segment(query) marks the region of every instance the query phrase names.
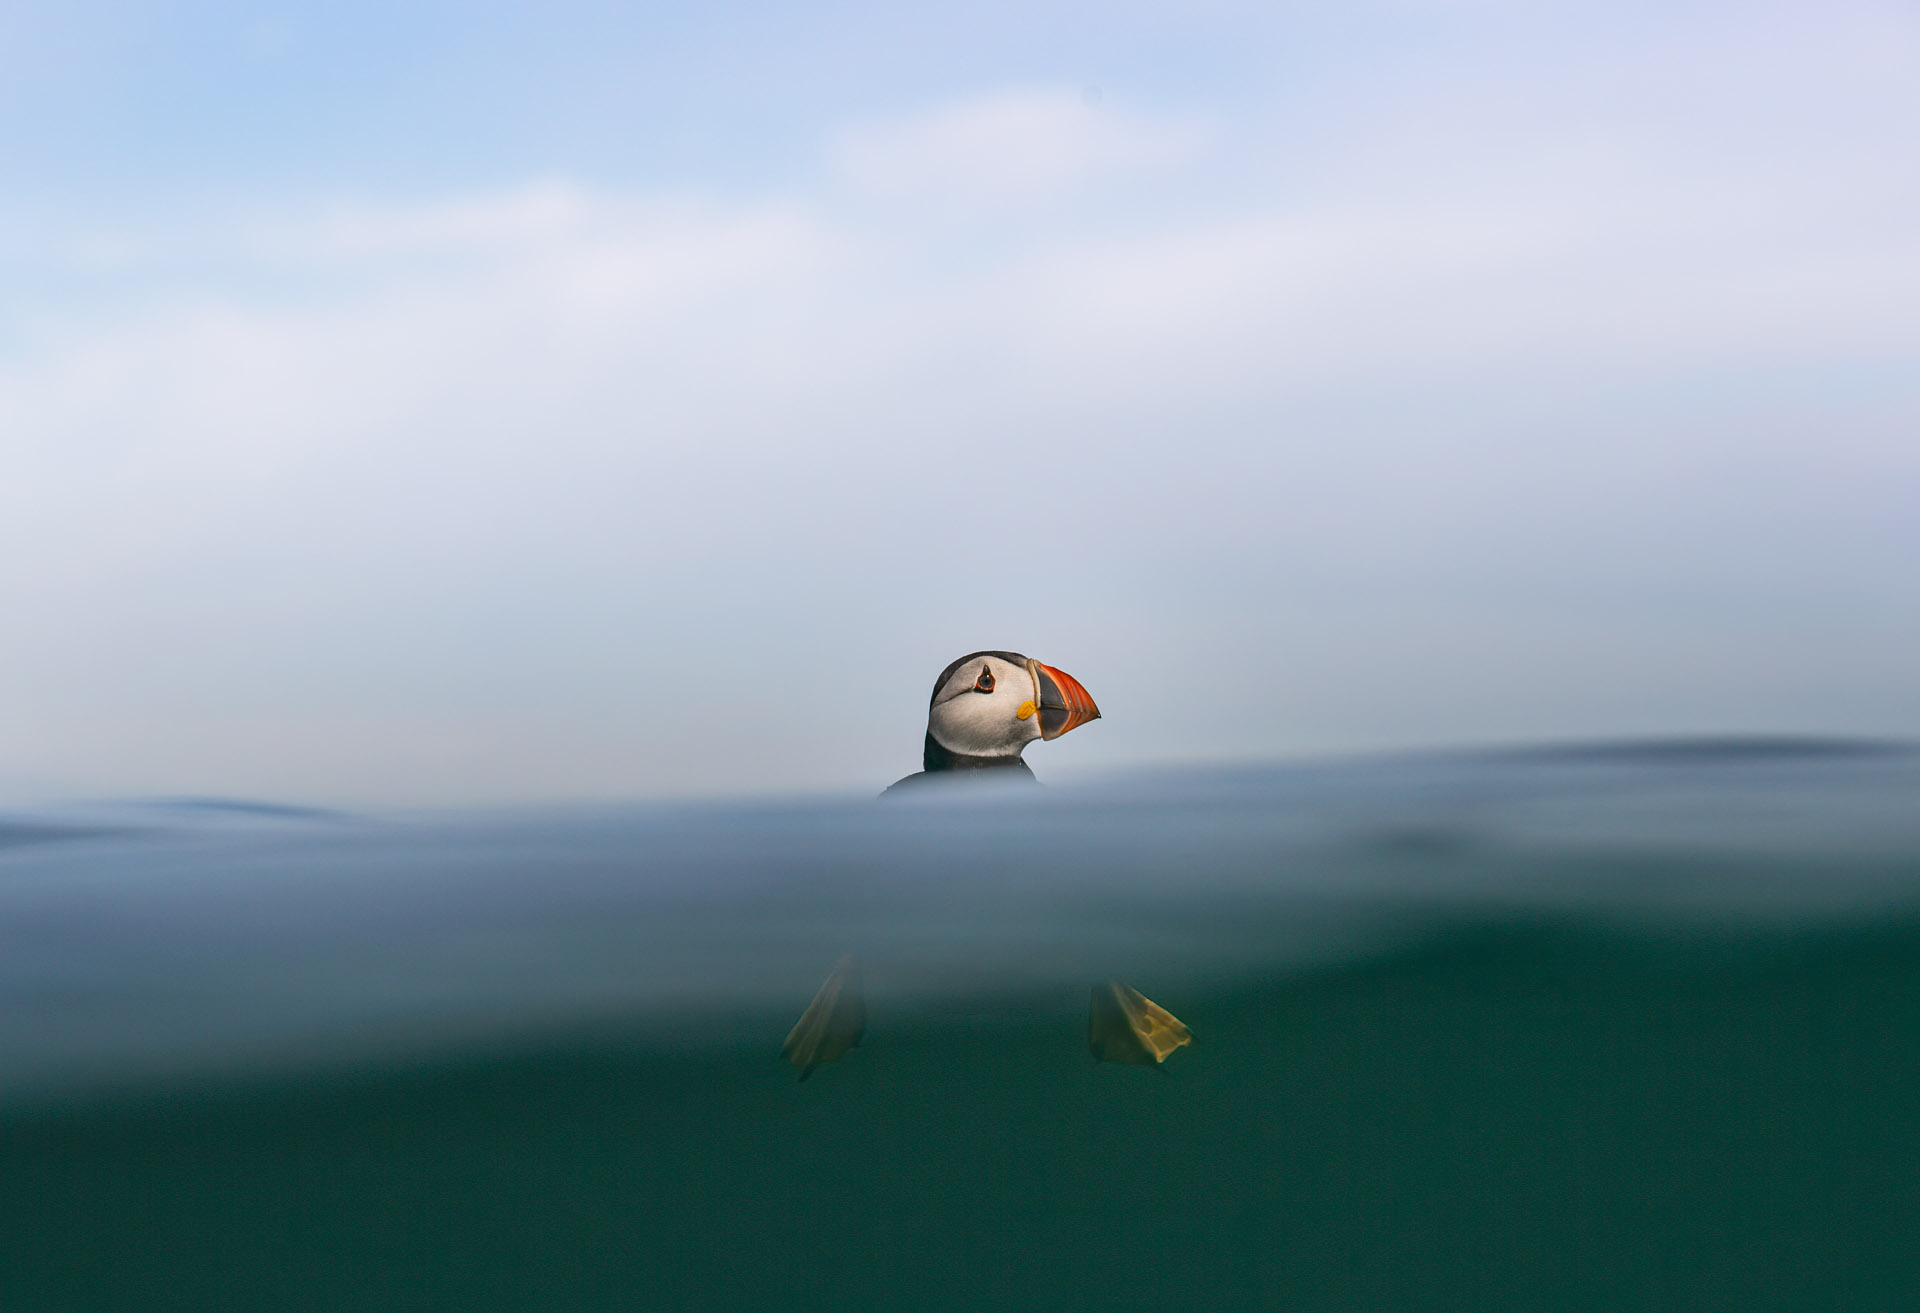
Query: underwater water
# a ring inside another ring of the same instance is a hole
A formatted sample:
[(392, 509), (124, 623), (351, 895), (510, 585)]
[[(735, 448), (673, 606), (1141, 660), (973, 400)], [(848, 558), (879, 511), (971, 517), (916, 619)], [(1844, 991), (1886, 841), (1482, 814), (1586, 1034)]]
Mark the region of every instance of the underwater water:
[[(0, 816), (0, 1310), (1147, 1309), (1890, 1309), (1920, 1306), (1920, 752), (1864, 745), (1752, 741), (1409, 758), (1135, 776), (1079, 788), (958, 787), (900, 799), (580, 808), (473, 815), (358, 816), (204, 802), (75, 807)], [(1160, 1069), (1094, 1064), (1084, 1035), (1090, 986), (1111, 978), (1141, 989), (1197, 1035)], [(844, 952), (861, 964), (870, 1019), (864, 1044), (801, 1083), (777, 1055), (788, 1028)]]

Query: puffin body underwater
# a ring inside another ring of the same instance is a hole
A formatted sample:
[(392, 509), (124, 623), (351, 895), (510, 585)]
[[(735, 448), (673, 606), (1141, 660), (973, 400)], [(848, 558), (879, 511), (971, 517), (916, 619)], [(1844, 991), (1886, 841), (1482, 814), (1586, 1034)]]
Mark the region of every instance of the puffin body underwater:
[[(1065, 672), (1018, 653), (983, 649), (950, 663), (936, 681), (930, 702), (922, 770), (893, 783), (881, 797), (956, 778), (958, 772), (994, 771), (1009, 779), (1035, 780), (1022, 752), (1035, 740), (1053, 740), (1101, 716), (1085, 687)], [(1172, 1052), (1194, 1040), (1190, 1030), (1163, 1007), (1116, 980), (1093, 986), (1087, 1029), (1088, 1046), (1096, 1062), (1159, 1066)], [(782, 1056), (799, 1070), (803, 1082), (819, 1064), (836, 1059), (861, 1042), (867, 1018), (856, 961), (847, 955), (821, 987), (783, 1044)]]

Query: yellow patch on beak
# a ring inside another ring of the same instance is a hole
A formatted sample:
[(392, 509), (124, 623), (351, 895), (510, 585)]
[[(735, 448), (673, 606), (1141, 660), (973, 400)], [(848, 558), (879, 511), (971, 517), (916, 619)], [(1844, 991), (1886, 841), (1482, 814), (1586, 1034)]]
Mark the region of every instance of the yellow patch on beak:
[(1036, 705), (1031, 699), (1022, 703), (1017, 710), (1016, 714), (1017, 720), (1024, 721), (1035, 715)]

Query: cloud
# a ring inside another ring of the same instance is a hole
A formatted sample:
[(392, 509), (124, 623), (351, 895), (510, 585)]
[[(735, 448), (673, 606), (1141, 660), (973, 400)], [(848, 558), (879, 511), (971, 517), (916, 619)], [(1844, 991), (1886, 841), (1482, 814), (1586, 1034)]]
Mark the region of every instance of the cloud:
[(356, 259), (396, 254), (442, 254), (448, 250), (497, 249), (535, 243), (562, 241), (581, 234), (595, 216), (595, 201), (583, 188), (565, 181), (547, 180), (492, 195), (459, 198), (412, 206), (354, 204), (331, 206), (314, 220), (263, 225), (252, 237), (263, 256), (283, 258)]
[(859, 127), (843, 133), (830, 152), (835, 171), (845, 183), (868, 198), (985, 210), (1058, 200), (1082, 188), (1110, 180), (1134, 178), (1192, 160), (1207, 144), (1207, 131), (1196, 117), (1162, 118), (1109, 107), (1100, 98), (1063, 89), (1042, 87), (1004, 90), (905, 119)]

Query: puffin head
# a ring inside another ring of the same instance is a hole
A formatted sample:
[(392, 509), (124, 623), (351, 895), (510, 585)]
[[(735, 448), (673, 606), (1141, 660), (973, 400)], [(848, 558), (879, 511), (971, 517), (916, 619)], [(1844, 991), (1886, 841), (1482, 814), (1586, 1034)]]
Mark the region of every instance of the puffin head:
[(1054, 739), (1101, 715), (1095, 703), (1078, 681), (1064, 672), (1017, 653), (989, 650), (967, 654), (950, 664), (937, 680), (930, 703), (925, 767), (928, 771), (1017, 762), (1026, 745), (1037, 739)]

